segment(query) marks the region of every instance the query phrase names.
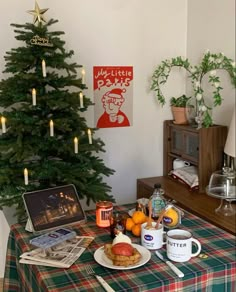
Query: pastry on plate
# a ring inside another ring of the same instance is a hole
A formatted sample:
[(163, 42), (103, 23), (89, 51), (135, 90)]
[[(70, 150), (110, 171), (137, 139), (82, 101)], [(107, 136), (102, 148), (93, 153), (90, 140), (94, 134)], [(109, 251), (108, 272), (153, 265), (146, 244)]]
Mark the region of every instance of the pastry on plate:
[(129, 237), (121, 233), (119, 233), (113, 241), (113, 243), (104, 245), (104, 252), (107, 257), (113, 262), (113, 265), (120, 266), (124, 266), (126, 267), (138, 263), (141, 257), (140, 253), (137, 249), (133, 247), (131, 241)]

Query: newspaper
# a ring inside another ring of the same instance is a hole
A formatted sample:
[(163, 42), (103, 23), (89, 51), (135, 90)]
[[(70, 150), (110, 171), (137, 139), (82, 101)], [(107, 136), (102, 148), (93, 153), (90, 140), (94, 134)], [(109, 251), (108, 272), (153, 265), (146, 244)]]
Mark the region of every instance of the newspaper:
[(47, 249), (38, 248), (28, 252), (23, 253), (20, 257), (20, 263), (29, 264), (42, 265), (54, 267), (64, 268), (68, 268), (76, 261), (89, 245), (93, 241), (94, 237), (86, 236), (76, 236), (76, 237), (65, 241), (57, 245)]

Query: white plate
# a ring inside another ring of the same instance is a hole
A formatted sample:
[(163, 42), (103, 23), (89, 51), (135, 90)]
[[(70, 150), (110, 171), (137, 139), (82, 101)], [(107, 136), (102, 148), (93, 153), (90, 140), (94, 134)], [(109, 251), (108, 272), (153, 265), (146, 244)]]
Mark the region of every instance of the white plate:
[(94, 259), (95, 257), (96, 262), (105, 267), (112, 269), (120, 270), (124, 270), (133, 269), (139, 267), (143, 265), (149, 261), (151, 257), (151, 254), (149, 250), (144, 247), (140, 245), (134, 244), (132, 244), (133, 247), (137, 249), (140, 253), (141, 254), (141, 258), (140, 261), (133, 265), (131, 265), (127, 267), (121, 266), (117, 266), (113, 265), (112, 261), (105, 255), (103, 246), (96, 250), (94, 254)]

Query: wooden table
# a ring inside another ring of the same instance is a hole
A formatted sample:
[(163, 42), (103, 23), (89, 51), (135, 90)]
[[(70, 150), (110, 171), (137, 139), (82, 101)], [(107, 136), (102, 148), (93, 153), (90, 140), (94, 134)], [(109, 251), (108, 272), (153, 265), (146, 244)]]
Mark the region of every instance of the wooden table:
[[(200, 193), (197, 191), (191, 191), (184, 185), (167, 176), (163, 176), (161, 177), (157, 177), (141, 178), (137, 180), (137, 198), (141, 198), (144, 197), (149, 198), (153, 191), (155, 183), (161, 183), (163, 189), (164, 189), (166, 197), (175, 200), (179, 206), (204, 219), (232, 234), (236, 235), (236, 216), (226, 216), (216, 213), (215, 210), (220, 204), (220, 199), (214, 198), (209, 196), (205, 193)], [(232, 203), (233, 208), (236, 208), (235, 203)]]

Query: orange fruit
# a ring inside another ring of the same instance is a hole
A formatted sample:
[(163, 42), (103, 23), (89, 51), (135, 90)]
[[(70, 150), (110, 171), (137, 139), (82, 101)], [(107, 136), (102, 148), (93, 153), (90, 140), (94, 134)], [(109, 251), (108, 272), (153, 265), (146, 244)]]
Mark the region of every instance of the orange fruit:
[(132, 216), (132, 218), (135, 224), (141, 224), (145, 222), (146, 220), (146, 215), (141, 211), (135, 211)]
[(135, 224), (132, 218), (127, 218), (126, 223), (126, 230), (131, 231), (133, 226), (135, 225)]
[(173, 208), (168, 209), (166, 212), (165, 212), (163, 220), (166, 226), (168, 226), (172, 227), (177, 225), (179, 221), (179, 213)]
[(141, 224), (135, 224), (132, 228), (132, 234), (135, 236), (140, 237), (141, 235)]

